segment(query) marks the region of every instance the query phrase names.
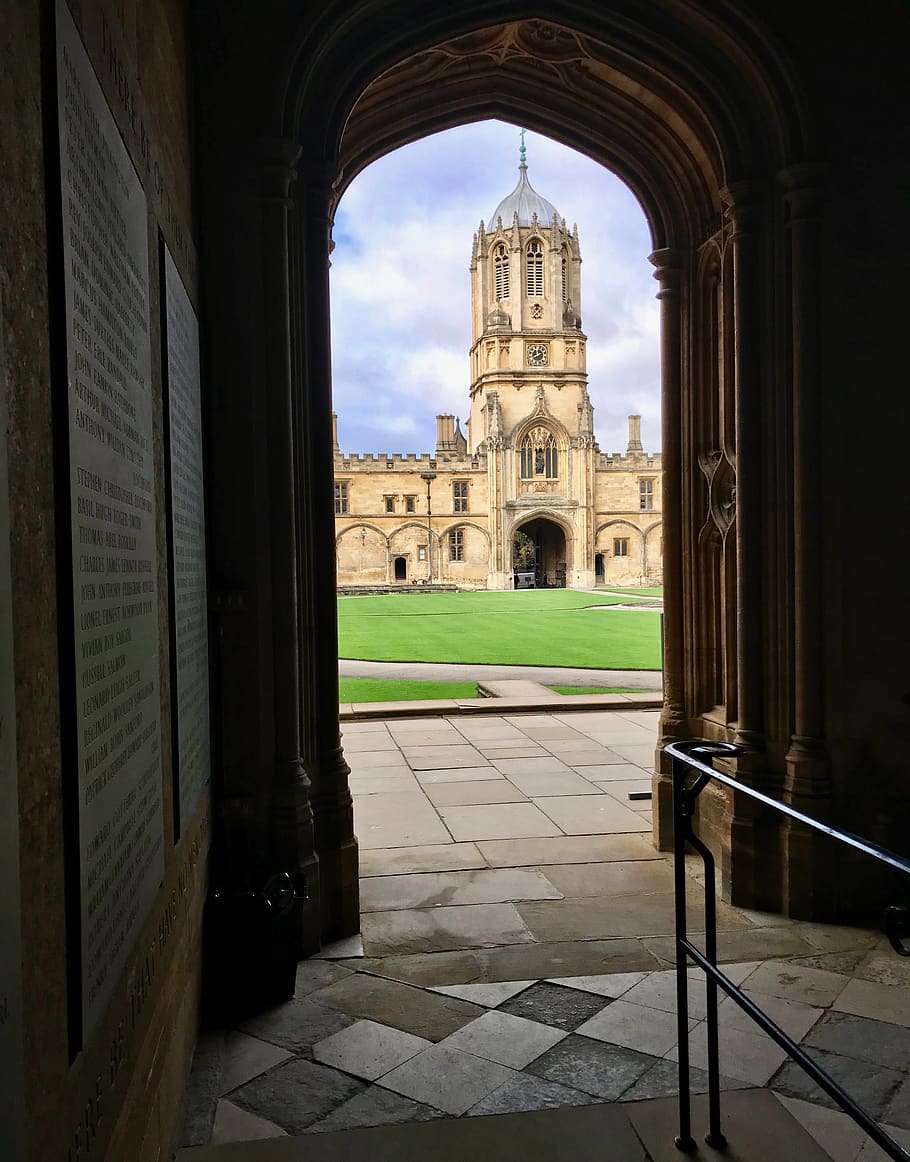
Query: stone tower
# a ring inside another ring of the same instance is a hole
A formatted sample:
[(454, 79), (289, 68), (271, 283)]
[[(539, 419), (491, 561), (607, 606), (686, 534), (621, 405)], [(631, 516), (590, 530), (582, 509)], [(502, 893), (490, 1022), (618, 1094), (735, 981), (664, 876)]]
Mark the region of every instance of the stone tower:
[(523, 134), (517, 185), (496, 207), (487, 229), (482, 221), (473, 241), (471, 267), (472, 326), (470, 412), (467, 435), (469, 452), (487, 454), (489, 499), (490, 588), (508, 588), (512, 586), (514, 537), (519, 528), (536, 543), (538, 582), (593, 586), (594, 502), (594, 460), (593, 411), (587, 391), (585, 336), (581, 329), (581, 259), (577, 227), (569, 230), (565, 218), (530, 186)]

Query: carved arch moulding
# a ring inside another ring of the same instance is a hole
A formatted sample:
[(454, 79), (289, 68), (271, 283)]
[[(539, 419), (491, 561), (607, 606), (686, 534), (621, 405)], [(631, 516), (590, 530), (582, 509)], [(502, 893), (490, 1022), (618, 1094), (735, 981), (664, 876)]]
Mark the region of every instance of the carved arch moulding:
[[(717, 138), (704, 111), (683, 89), (643, 67), (628, 69), (624, 55), (599, 40), (545, 19), (528, 19), (478, 30), (429, 48), (392, 67), (368, 86), (355, 104), (343, 135), (337, 197), (360, 170), (387, 151), (446, 127), (483, 116), (515, 117), (614, 168), (641, 201), (657, 245), (671, 216), (670, 201), (686, 205), (700, 223), (715, 219), (720, 210), (716, 192), (724, 183), (724, 169)], [(656, 181), (640, 176), (644, 165), (670, 176), (679, 186), (676, 199), (656, 191)], [(580, 107), (592, 111), (587, 129), (581, 130), (577, 114)], [(594, 124), (603, 124), (601, 139), (591, 138)], [(415, 94), (421, 94), (420, 108), (415, 110)]]

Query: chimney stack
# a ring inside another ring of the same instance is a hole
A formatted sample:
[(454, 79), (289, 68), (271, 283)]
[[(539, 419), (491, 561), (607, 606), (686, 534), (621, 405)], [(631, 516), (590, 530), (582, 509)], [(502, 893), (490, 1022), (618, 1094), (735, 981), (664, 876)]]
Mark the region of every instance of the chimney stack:
[(443, 453), (453, 453), (455, 449), (455, 416), (450, 414), (440, 414), (436, 416), (437, 424), (436, 454), (437, 458)]
[(640, 437), (641, 415), (631, 415), (628, 417), (629, 427), (629, 438), (627, 450), (627, 454), (636, 453), (643, 453), (643, 448)]

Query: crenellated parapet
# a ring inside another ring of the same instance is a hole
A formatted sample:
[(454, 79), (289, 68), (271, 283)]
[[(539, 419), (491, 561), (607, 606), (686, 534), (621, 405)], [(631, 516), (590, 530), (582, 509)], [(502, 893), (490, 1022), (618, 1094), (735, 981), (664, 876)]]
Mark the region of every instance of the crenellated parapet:
[(595, 466), (598, 471), (614, 471), (618, 472), (639, 471), (645, 470), (659, 472), (662, 466), (661, 453), (635, 452), (617, 453), (597, 453), (595, 460)]
[(335, 469), (347, 471), (367, 470), (400, 471), (410, 472), (419, 471), (439, 471), (466, 472), (486, 469), (486, 456), (483, 452), (474, 455), (451, 453), (434, 454), (428, 453), (358, 453), (348, 454), (336, 452), (334, 456)]

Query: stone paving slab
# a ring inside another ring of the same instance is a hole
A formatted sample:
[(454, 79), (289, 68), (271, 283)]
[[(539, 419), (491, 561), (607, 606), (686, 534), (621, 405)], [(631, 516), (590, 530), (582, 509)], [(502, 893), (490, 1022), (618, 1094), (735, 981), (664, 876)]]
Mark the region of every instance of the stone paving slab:
[(534, 939), (513, 903), (492, 903), (484, 906), (447, 906), (430, 909), (411, 909), (362, 914), (361, 922), (365, 953), (369, 956), (384, 956), (390, 954), (422, 953), (530, 942)]
[(316, 1061), (343, 1071), (363, 1080), (375, 1080), (433, 1044), (426, 1039), (373, 1021), (362, 1020), (356, 1022), (348, 1028), (313, 1045), (313, 1054)]
[(657, 861), (665, 864), (665, 857), (654, 848), (648, 837), (636, 834), (577, 836), (549, 838), (511, 839), (499, 841), (479, 841), (477, 847), (490, 866), (528, 866), (623, 861)]
[(440, 816), (453, 837), (459, 841), (472, 841), (510, 838), (559, 836), (562, 832), (559, 827), (533, 803), (514, 803), (479, 806), (445, 807), (440, 809)]
[(390, 849), (360, 850), (360, 879), (375, 876), (461, 870), (487, 867), (486, 861), (474, 843), (447, 843)]
[(563, 894), (537, 869), (484, 869), (467, 871), (439, 872), (371, 878), (363, 882), (361, 893), (361, 913), (376, 912), (398, 909), (437, 908), (441, 906), (502, 903), (524, 899), (561, 899)]
[(452, 782), (427, 783), (425, 793), (435, 807), (473, 805), (492, 803), (521, 802), (527, 801), (527, 797), (517, 786), (505, 779), (492, 780), (467, 780)]
[(442, 996), (392, 980), (359, 975), (328, 987), (318, 994), (322, 1004), (339, 1010), (350, 1018), (369, 1019), (432, 1041), (440, 1040), (483, 1013), (483, 1008), (458, 999)]
[[(574, 939), (616, 937), (641, 937), (673, 933), (675, 924), (675, 907), (673, 893), (665, 892), (639, 896), (629, 895), (607, 900), (596, 897), (568, 898), (559, 902), (545, 901), (520, 902), (515, 906), (537, 940), (544, 942)], [(724, 929), (746, 927), (746, 923), (734, 910), (723, 904), (717, 904), (718, 933)]]
[(535, 803), (566, 834), (608, 834), (652, 831), (650, 823), (609, 796), (601, 795), (595, 799), (588, 796), (568, 795), (536, 799)]
[(384, 1076), (381, 1082), (382, 1086), (456, 1116), (461, 1115), (506, 1082), (514, 1079), (517, 1075), (513, 1069), (450, 1047), (444, 1043), (431, 1047)]
[(665, 861), (655, 860), (644, 864), (640, 861), (578, 863), (546, 866), (546, 877), (567, 897), (597, 897), (612, 898), (616, 896), (647, 894), (673, 891), (673, 871)]

